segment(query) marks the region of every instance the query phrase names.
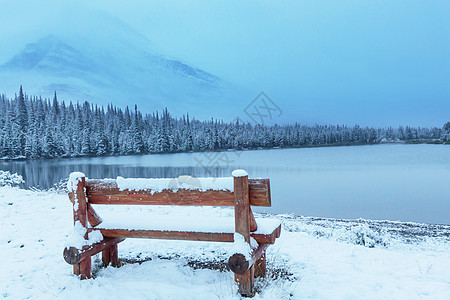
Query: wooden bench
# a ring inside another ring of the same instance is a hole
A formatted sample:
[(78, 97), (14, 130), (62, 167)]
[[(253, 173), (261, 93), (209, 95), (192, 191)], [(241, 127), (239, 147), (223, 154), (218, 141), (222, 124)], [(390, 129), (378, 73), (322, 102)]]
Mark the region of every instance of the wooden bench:
[[(78, 172), (72, 173), (68, 182), (69, 198), (73, 204), (74, 226), (74, 236), (80, 238), (77, 243), (67, 243), (63, 254), (66, 262), (73, 265), (74, 274), (79, 275), (81, 279), (91, 278), (91, 256), (101, 252), (104, 265), (119, 266), (117, 244), (128, 238), (141, 238), (225, 242), (234, 242), (233, 249), (242, 249), (242, 243), (248, 248), (231, 253), (227, 264), (233, 272), (241, 294), (245, 296), (252, 296), (254, 292), (254, 276), (265, 276), (266, 268), (265, 250), (280, 236), (281, 226), (278, 220), (262, 218), (255, 219), (250, 206), (271, 206), (270, 188), (269, 179), (248, 179), (247, 173), (242, 170), (235, 170), (232, 177), (224, 178), (194, 178), (186, 176), (175, 179), (124, 179), (86, 180), (85, 175)], [(125, 205), (165, 205), (188, 206), (234, 206), (234, 218), (219, 217), (218, 219), (207, 220), (199, 225), (194, 222), (180, 222), (165, 215), (160, 217), (125, 220), (118, 220), (112, 217), (102, 220), (92, 206), (102, 204)], [(240, 246), (238, 240), (242, 240)]]

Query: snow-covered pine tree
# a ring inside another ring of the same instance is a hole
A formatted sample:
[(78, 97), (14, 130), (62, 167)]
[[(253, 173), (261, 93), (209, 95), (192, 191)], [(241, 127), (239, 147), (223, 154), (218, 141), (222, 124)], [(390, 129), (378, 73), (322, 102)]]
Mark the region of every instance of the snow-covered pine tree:
[(290, 125), (277, 125), (269, 126), (258, 124), (243, 123), (238, 120), (229, 123), (214, 119), (203, 121), (192, 119), (188, 114), (177, 119), (171, 116), (166, 107), (162, 112), (142, 115), (135, 106), (133, 114), (127, 106), (124, 110), (108, 104), (106, 113), (102, 107), (93, 106), (88, 102), (65, 105), (64, 100), (60, 103), (55, 92), (52, 100), (33, 96), (27, 96), (20, 87), (18, 96), (13, 99), (7, 99), (4, 95), (0, 95), (0, 158), (18, 158), (69, 157), (91, 155), (137, 154), (142, 153), (234, 149), (308, 146), (314, 145), (377, 143), (384, 140), (391, 141), (412, 139), (450, 141), (450, 121), (440, 128), (413, 127), (409, 126), (396, 128), (389, 127), (381, 128), (361, 127), (357, 125), (350, 127), (343, 125), (309, 126), (296, 124)]
[(22, 86), (20, 86), (19, 93), (16, 103), (16, 114), (15, 121), (17, 125), (15, 132), (17, 135), (18, 143), (18, 147), (17, 151), (19, 156), (25, 156), (26, 154), (25, 152), (28, 127), (28, 114), (23, 91)]

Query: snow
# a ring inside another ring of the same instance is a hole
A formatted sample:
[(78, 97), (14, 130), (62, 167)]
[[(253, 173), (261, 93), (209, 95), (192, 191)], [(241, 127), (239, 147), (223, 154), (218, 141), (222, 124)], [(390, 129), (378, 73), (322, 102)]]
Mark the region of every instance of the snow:
[(241, 177), (248, 176), (248, 174), (245, 170), (239, 169), (237, 169), (233, 171), (232, 174), (233, 177)]
[[(207, 215), (202, 215), (203, 211), (196, 208), (180, 207), (169, 207), (170, 214), (165, 213), (161, 215), (162, 207), (156, 206), (156, 210), (152, 211), (153, 207), (148, 209), (137, 206), (115, 205), (93, 205), (94, 208), (104, 221), (95, 228), (110, 229), (147, 230), (164, 230), (175, 231), (198, 232), (225, 233), (234, 233), (235, 227), (235, 217), (231, 216), (232, 210), (227, 210), (231, 213), (225, 214), (221, 209), (216, 212), (207, 211)], [(258, 226), (256, 234), (269, 234), (280, 225), (280, 220), (273, 218), (259, 218), (255, 218)]]
[(76, 247), (74, 248), (80, 249), (84, 246), (89, 245), (100, 242), (104, 239), (100, 231), (93, 231), (88, 233), (88, 240), (85, 240), (84, 237), (86, 230), (81, 224), (79, 221), (76, 221), (74, 225), (73, 231), (70, 233), (64, 245), (65, 248)]
[(250, 237), (250, 244), (248, 244), (245, 240), (244, 236), (238, 233), (234, 233), (234, 242), (233, 242), (231, 247), (229, 247), (228, 256), (231, 256), (237, 253), (242, 254), (244, 255), (247, 260), (251, 260), (251, 256), (252, 250), (257, 248), (258, 247), (258, 243), (257, 242), (254, 238)]
[(67, 188), (69, 192), (72, 192), (77, 190), (78, 183), (80, 182), (82, 177), (86, 177), (84, 173), (80, 172), (73, 172), (69, 175), (69, 179), (67, 183)]
[(251, 249), (250, 245), (246, 242), (244, 236), (238, 233), (234, 233), (234, 241), (231, 248), (230, 249), (229, 254), (230, 256), (236, 253), (243, 254), (247, 260), (251, 260)]
[[(93, 258), (94, 279), (81, 281), (72, 274), (72, 267), (64, 261), (62, 254), (66, 237), (73, 229), (72, 205), (65, 194), (0, 187), (0, 252), (4, 256), (0, 263), (0, 297), (7, 299), (75, 299), (84, 298), (113, 299), (240, 299), (232, 272), (215, 270), (229, 257), (224, 245), (234, 244), (185, 241), (170, 241), (139, 239), (128, 239), (119, 244), (119, 258), (126, 264), (119, 268), (100, 268), (99, 255)], [(283, 215), (277, 215), (283, 222), (282, 236), (267, 249), (269, 278), (255, 280), (259, 291), (254, 299), (424, 299), (447, 299), (450, 294), (450, 226), (381, 221), (353, 220), (341, 220)], [(177, 207), (141, 207), (142, 213), (186, 215), (232, 217), (233, 211), (227, 208), (201, 207)], [(359, 245), (357, 232), (364, 232), (374, 240), (373, 245)], [(124, 207), (131, 215), (135, 212)], [(258, 219), (265, 216), (254, 214)]]
[(205, 178), (196, 178), (189, 176), (181, 176), (177, 178), (154, 178), (150, 179), (144, 178), (124, 178), (119, 176), (116, 180), (119, 190), (123, 191), (126, 190), (151, 190), (151, 194), (161, 192), (166, 189), (170, 189), (175, 192), (179, 189), (196, 190), (204, 191), (211, 190), (216, 190), (233, 191), (234, 187), (233, 178), (229, 177), (215, 178), (211, 177)]
[(9, 171), (6, 171), (0, 170), (0, 187), (3, 186), (17, 186), (23, 183), (24, 183), (23, 177), (20, 175), (19, 175), (16, 173), (11, 174)]

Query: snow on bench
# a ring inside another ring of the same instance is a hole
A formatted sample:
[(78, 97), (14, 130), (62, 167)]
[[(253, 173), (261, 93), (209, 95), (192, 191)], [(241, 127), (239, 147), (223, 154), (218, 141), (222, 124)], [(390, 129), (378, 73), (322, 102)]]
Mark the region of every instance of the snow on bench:
[[(196, 240), (228, 242), (233, 242), (233, 236), (235, 232), (235, 217), (202, 216), (200, 219), (198, 215), (186, 216), (180, 216), (151, 214), (140, 212), (128, 215), (118, 207), (114, 207), (114, 210), (102, 210), (97, 204), (96, 209), (104, 221), (94, 228), (100, 231), (104, 236), (115, 237), (127, 235), (131, 237), (140, 238), (179, 239), (191, 239), (189, 235), (179, 234), (180, 232), (185, 233), (204, 233), (195, 235)], [(259, 218), (255, 218), (257, 226), (257, 230), (249, 234), (259, 243), (273, 244), (278, 234), (277, 228), (281, 228), (279, 219)], [(152, 231), (160, 232), (165, 231), (164, 236)]]
[(233, 177), (217, 178), (196, 178), (189, 176), (181, 176), (178, 178), (161, 178), (155, 179), (129, 178), (117, 177), (116, 181), (119, 191), (132, 190), (149, 190), (152, 194), (161, 192), (164, 190), (169, 189), (176, 193), (179, 189), (204, 191), (211, 190), (233, 191)]
[[(239, 292), (243, 295), (252, 295), (254, 291), (254, 276), (265, 276), (265, 250), (280, 236), (281, 228), (280, 222), (276, 219), (254, 218), (251, 206), (271, 206), (270, 188), (269, 179), (248, 179), (247, 173), (242, 170), (234, 170), (231, 177), (219, 178), (195, 178), (188, 176), (166, 179), (127, 179), (123, 178), (98, 180), (87, 180), (83, 173), (75, 172), (70, 175), (68, 184), (69, 198), (73, 203), (75, 227), (71, 239), (75, 244), (66, 244), (64, 251), (64, 259), (74, 266), (74, 273), (83, 279), (91, 277), (91, 256), (102, 251), (102, 261), (106, 266), (111, 263), (114, 267), (118, 265), (117, 244), (127, 238), (145, 238), (224, 242), (232, 242), (234, 251), (230, 256), (228, 264), (234, 274), (239, 286)], [(212, 206), (227, 206), (234, 207), (234, 217), (173, 214), (135, 213), (131, 214), (122, 208), (131, 205)], [(108, 204), (108, 209), (102, 209), (104, 204)], [(96, 210), (101, 211), (102, 219)]]

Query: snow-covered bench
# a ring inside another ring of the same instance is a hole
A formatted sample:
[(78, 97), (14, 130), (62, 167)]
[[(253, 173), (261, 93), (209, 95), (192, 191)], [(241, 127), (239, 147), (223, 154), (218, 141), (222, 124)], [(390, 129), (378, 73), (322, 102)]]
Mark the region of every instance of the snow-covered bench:
[[(126, 179), (119, 177), (117, 179), (87, 180), (82, 172), (71, 173), (68, 184), (69, 197), (73, 204), (75, 230), (66, 244), (64, 251), (64, 259), (74, 267), (74, 274), (80, 275), (81, 279), (91, 278), (91, 256), (101, 252), (104, 265), (118, 266), (118, 255), (117, 244), (128, 238), (141, 238), (200, 241), (233, 242), (232, 251), (228, 263), (229, 267), (235, 274), (235, 279), (239, 286), (239, 292), (245, 296), (254, 295), (254, 276), (264, 276), (266, 267), (265, 250), (280, 236), (281, 226), (278, 220), (254, 217), (250, 206), (271, 206), (270, 188), (269, 179), (248, 179), (247, 173), (242, 170), (235, 170), (232, 177), (218, 178), (194, 178), (187, 176), (171, 179)], [(216, 218), (196, 216), (192, 218), (166, 215), (162, 216), (135, 216), (128, 218), (115, 214), (106, 215), (103, 221), (94, 209), (92, 204), (135, 205), (215, 206), (234, 206), (234, 217), (222, 217)]]

